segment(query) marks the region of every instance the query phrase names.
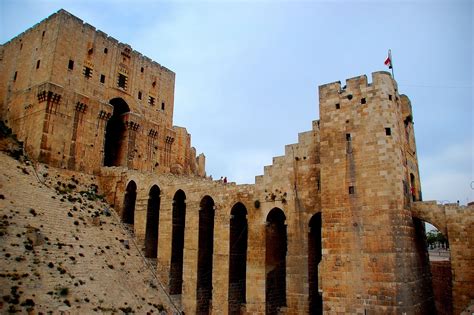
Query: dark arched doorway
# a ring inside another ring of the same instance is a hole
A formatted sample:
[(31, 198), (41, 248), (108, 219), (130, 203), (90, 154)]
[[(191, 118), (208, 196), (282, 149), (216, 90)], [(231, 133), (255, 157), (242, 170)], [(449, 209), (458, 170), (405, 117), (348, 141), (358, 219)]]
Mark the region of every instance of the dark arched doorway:
[(240, 309), (242, 305), (246, 303), (246, 274), (247, 252), (247, 240), (248, 234), (247, 217), (247, 211), (245, 206), (239, 202), (233, 206), (231, 212), (230, 227), (229, 260), (229, 277), (228, 300), (228, 310), (229, 314), (241, 314)]
[(199, 214), (198, 261), (197, 290), (197, 305), (196, 314), (209, 314), (212, 297), (212, 275), (213, 253), (214, 220), (214, 200), (209, 196), (205, 196), (201, 201)]
[(125, 101), (121, 98), (114, 98), (109, 102), (114, 108), (112, 116), (107, 123), (104, 148), (104, 166), (119, 166), (123, 164), (125, 153), (125, 126), (122, 117), (123, 114), (130, 111), (129, 107)]
[(280, 308), (286, 306), (286, 265), (287, 243), (287, 231), (285, 223), (286, 218), (282, 210), (278, 208), (273, 208), (267, 216), (265, 233), (266, 235), (266, 253), (265, 257), (266, 285), (265, 295), (266, 299), (266, 314), (278, 314)]
[(124, 199), (124, 203), (122, 215), (122, 220), (124, 223), (133, 225), (134, 223), (134, 217), (135, 207), (137, 186), (135, 182), (133, 180), (128, 183), (128, 184), (126, 188)]
[(170, 271), (170, 278), (169, 289), (171, 295), (177, 295), (182, 294), (183, 262), (184, 236), (185, 227), (186, 207), (185, 199), (186, 201), (186, 195), (182, 190), (178, 190), (175, 194), (173, 199), (172, 222), (172, 247)]
[(309, 304), (310, 314), (315, 315), (322, 314), (322, 297), (319, 292), (318, 271), (318, 266), (320, 262), (322, 257), (321, 230), (321, 212), (313, 215), (309, 222), (308, 245), (308, 271), (309, 293)]
[(150, 258), (157, 258), (158, 237), (159, 227), (160, 198), (160, 191), (159, 186), (155, 185), (150, 189), (148, 202), (147, 207), (146, 227), (145, 238), (145, 257)]

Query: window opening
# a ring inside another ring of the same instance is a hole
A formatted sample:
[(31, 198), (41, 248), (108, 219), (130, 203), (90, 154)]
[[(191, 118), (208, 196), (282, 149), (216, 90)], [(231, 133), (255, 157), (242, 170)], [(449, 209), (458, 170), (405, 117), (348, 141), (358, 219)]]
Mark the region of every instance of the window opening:
[(128, 80), (126, 76), (122, 74), (119, 73), (118, 78), (118, 87), (123, 89), (126, 90), (127, 86), (127, 80)]
[(86, 66), (85, 65), (83, 73), (86, 78), (91, 78), (92, 76), (92, 69)]
[(349, 194), (354, 194), (355, 192), (355, 187), (353, 186), (349, 186)]

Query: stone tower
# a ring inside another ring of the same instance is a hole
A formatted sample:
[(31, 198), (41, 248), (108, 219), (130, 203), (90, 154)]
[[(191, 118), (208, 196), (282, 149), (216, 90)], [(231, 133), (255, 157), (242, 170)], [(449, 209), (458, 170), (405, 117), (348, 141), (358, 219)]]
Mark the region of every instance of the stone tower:
[(173, 126), (175, 73), (131, 48), (128, 44), (122, 43), (64, 10), (60, 10), (0, 47), (0, 118), (8, 124), (23, 142), (30, 157), (57, 167), (97, 174), (102, 166), (117, 166), (154, 173), (169, 173), (204, 176), (205, 157), (201, 156), (196, 157), (196, 150), (190, 146), (191, 138), (185, 128)]
[(433, 309), (432, 293), (430, 289), (430, 275), (422, 237), (418, 237), (424, 229), (420, 221), (413, 219), (410, 210), (410, 203), (419, 197), (419, 177), (412, 127), (411, 106), (407, 97), (398, 95), (396, 83), (387, 72), (375, 72), (369, 85), (366, 75), (348, 79), (344, 88), (339, 81), (319, 87), (321, 138), (321, 192), (323, 259), (322, 285), (324, 309), (341, 313), (373, 314), (388, 313), (431, 313)]

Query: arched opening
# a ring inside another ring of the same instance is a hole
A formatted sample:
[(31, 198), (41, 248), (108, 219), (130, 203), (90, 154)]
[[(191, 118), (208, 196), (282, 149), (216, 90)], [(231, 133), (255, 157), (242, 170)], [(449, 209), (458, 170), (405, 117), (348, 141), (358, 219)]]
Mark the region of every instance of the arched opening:
[(157, 258), (158, 241), (159, 223), (160, 201), (160, 190), (158, 186), (154, 184), (149, 192), (149, 197), (147, 206), (147, 210), (145, 238), (145, 257), (150, 258)]
[(240, 202), (232, 206), (230, 224), (229, 261), (229, 277), (228, 300), (228, 314), (241, 314), (241, 306), (246, 303), (246, 274), (247, 252), (248, 225), (247, 222), (247, 211), (245, 206)]
[(200, 205), (199, 218), (198, 257), (197, 293), (197, 305), (196, 314), (209, 314), (212, 297), (212, 274), (213, 252), (214, 224), (214, 200), (209, 196), (205, 196), (201, 201)]
[(319, 280), (318, 267), (322, 257), (322, 253), (321, 234), (322, 230), (321, 219), (321, 212), (313, 215), (309, 222), (308, 245), (308, 271), (309, 293), (309, 304), (310, 314), (322, 314), (322, 297), (319, 291)]
[(186, 201), (186, 195), (182, 190), (178, 190), (175, 194), (173, 199), (172, 222), (172, 247), (170, 271), (170, 278), (169, 289), (171, 295), (178, 295), (182, 294), (183, 261), (184, 237), (185, 228), (186, 206), (185, 199)]
[(125, 126), (122, 117), (122, 115), (130, 111), (129, 107), (125, 101), (121, 98), (114, 98), (109, 102), (114, 108), (112, 116), (107, 123), (106, 131), (105, 135), (104, 156), (104, 166), (121, 166), (125, 155)]
[(135, 207), (137, 186), (135, 182), (133, 180), (128, 183), (128, 184), (126, 188), (124, 199), (124, 203), (122, 215), (122, 221), (126, 224), (134, 225), (134, 217)]
[(282, 210), (278, 208), (273, 208), (269, 213), (267, 217), (265, 233), (266, 241), (265, 270), (266, 272), (266, 288), (265, 292), (266, 302), (266, 314), (278, 314), (280, 308), (286, 306), (286, 265), (287, 243), (287, 229), (285, 223), (286, 218)]
[[(431, 283), (433, 291), (434, 302), (437, 315), (446, 315), (454, 313), (453, 306), (453, 299), (452, 292), (453, 288), (452, 277), (452, 273), (449, 244), (448, 240), (445, 235), (440, 232), (437, 228), (430, 224), (414, 218), (414, 222), (418, 221), (421, 226), (417, 226), (414, 228), (418, 228), (417, 237), (418, 238), (425, 236), (420, 234), (426, 232), (426, 241), (424, 244), (428, 251), (429, 263), (429, 269), (431, 273)], [(417, 250), (422, 250), (418, 246)], [(426, 264), (426, 259), (424, 261)]]

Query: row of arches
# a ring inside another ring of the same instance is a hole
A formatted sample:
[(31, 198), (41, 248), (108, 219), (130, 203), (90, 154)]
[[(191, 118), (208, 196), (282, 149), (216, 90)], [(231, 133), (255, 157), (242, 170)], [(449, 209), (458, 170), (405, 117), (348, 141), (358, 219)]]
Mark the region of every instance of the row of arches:
[[(265, 230), (265, 294), (266, 314), (278, 314), (281, 308), (286, 307), (287, 247), (287, 232), (286, 217), (282, 209), (274, 208), (267, 214)], [(243, 203), (237, 202), (231, 209), (229, 229), (228, 314), (240, 314), (246, 303), (248, 236), (248, 230), (247, 209)], [(215, 203), (211, 196), (206, 196), (201, 199), (199, 208), (198, 245), (197, 257), (196, 314), (209, 314), (211, 308), (212, 298)], [(186, 213), (186, 196), (183, 190), (178, 190), (173, 197), (172, 216), (171, 256), (169, 272), (169, 295), (180, 295), (183, 291), (183, 265)], [(311, 314), (322, 314), (322, 299), (318, 287), (318, 265), (321, 260), (321, 213), (316, 213), (309, 222), (308, 249), (309, 305)], [(149, 258), (157, 258), (159, 230), (160, 188), (155, 184), (149, 191), (147, 207), (145, 238), (145, 256)], [(131, 180), (126, 187), (122, 217), (123, 222), (133, 226), (137, 189), (137, 184)]]

